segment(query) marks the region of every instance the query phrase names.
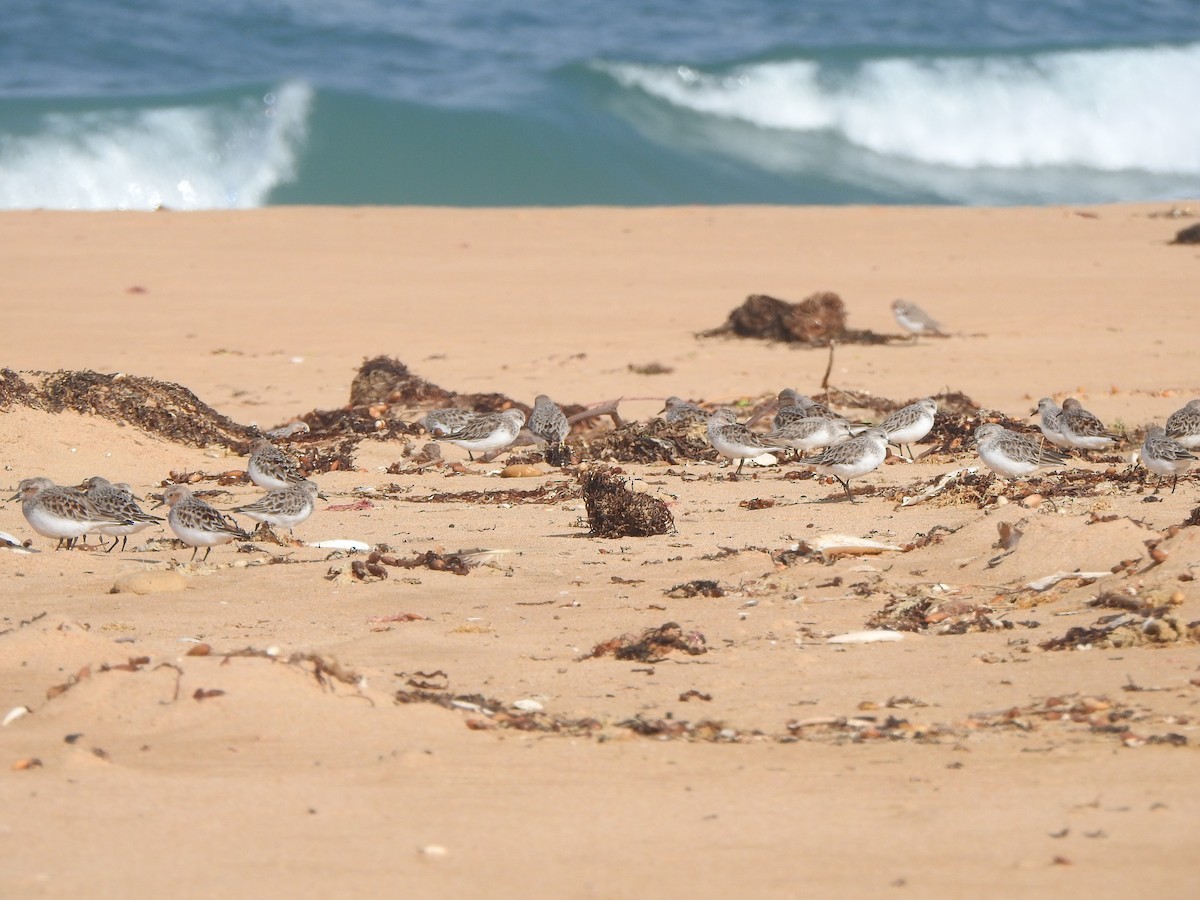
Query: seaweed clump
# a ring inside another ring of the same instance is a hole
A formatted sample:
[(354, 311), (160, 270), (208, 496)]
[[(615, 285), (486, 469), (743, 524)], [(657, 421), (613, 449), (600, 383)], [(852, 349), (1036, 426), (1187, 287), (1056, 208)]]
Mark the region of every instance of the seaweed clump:
[(180, 385), (147, 377), (120, 374), (103, 374), (91, 371), (60, 371), (51, 373), (24, 373), (32, 379), (15, 386), (13, 399), (35, 408), (54, 413), (70, 410), (134, 426), (173, 441), (198, 447), (223, 445), (238, 449), (246, 447), (260, 435), (256, 429), (236, 423), (197, 398), (193, 392)]
[(607, 538), (638, 537), (665, 534), (674, 530), (673, 516), (665, 503), (657, 498), (633, 492), (611, 470), (604, 469), (587, 473), (581, 480), (591, 536)]
[(751, 294), (742, 304), (731, 311), (721, 327), (700, 333), (704, 337), (732, 334), (737, 336), (825, 347), (832, 342), (847, 343), (887, 343), (893, 337), (868, 331), (851, 330), (846, 327), (847, 316), (844, 302), (835, 292), (816, 292), (797, 304), (762, 294)]

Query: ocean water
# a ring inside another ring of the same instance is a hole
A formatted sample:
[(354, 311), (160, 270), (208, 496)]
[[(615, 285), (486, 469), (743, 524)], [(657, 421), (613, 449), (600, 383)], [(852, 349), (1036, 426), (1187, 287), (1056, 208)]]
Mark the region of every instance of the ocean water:
[(1200, 197), (1200, 0), (612, 0), (608, 3), (433, 0), (7, 0), (0, 35), (0, 208), (153, 209), (239, 208), (286, 204), (617, 205), (728, 203), (1041, 204)]

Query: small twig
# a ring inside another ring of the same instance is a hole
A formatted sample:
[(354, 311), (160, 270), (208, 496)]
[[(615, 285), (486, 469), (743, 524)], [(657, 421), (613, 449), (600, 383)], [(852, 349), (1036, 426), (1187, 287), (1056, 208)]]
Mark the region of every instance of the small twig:
[(834, 358), (834, 353), (836, 346), (836, 341), (831, 339), (829, 343), (829, 354), (826, 369), (820, 385), (822, 389), (828, 391), (830, 375), (832, 370)]

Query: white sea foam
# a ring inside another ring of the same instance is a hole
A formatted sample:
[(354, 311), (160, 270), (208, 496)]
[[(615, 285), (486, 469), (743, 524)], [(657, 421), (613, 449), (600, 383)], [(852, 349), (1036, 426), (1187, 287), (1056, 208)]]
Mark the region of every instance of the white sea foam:
[(623, 85), (684, 110), (773, 130), (831, 135), (866, 151), (919, 164), (960, 168), (1026, 169), (1040, 167), (1078, 167), (1096, 171), (1200, 175), (1200, 117), (1195, 114), (1195, 88), (1200, 82), (1200, 43), (1181, 47), (1054, 52), (1028, 56), (879, 58), (841, 69), (803, 60), (751, 64), (718, 76), (687, 68), (599, 62), (595, 66)]
[(184, 210), (259, 207), (273, 188), (295, 178), (297, 157), (305, 139), (313, 92), (307, 84), (291, 82), (260, 98), (219, 102), (44, 114), (30, 133), (0, 138), (0, 208), (111, 209), (149, 210), (161, 207)]

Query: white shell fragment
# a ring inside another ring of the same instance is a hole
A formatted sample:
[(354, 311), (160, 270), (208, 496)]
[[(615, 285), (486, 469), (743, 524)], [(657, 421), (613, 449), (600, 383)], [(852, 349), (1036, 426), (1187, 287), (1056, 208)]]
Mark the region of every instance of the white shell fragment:
[(1030, 589), (1040, 592), (1047, 590), (1062, 581), (1068, 579), (1077, 579), (1093, 581), (1112, 574), (1110, 571), (1094, 572), (1086, 572), (1076, 571), (1072, 572), (1060, 571), (1051, 575), (1029, 582), (1025, 586)]
[(18, 706), (9, 711), (4, 717), (0, 725), (6, 726), (31, 712), (29, 708), (25, 706)]
[(778, 465), (778, 459), (773, 453), (767, 452), (755, 457), (748, 459), (747, 462), (756, 466), (765, 467)]
[(12, 535), (6, 532), (0, 531), (0, 549), (8, 549), (16, 553), (26, 554), (39, 552), (37, 550), (23, 546), (21, 541)]
[(866, 538), (842, 534), (828, 534), (805, 542), (810, 549), (818, 553), (826, 560), (843, 555), (874, 555), (887, 551), (903, 552), (904, 548), (898, 545), (885, 543)]
[(828, 638), (827, 643), (835, 644), (893, 642), (903, 640), (905, 635), (901, 632), (886, 630), (869, 630), (846, 633)]
[(362, 541), (347, 539), (334, 539), (308, 543), (307, 546), (322, 549), (334, 549), (361, 552), (369, 552), (372, 546)]
[(543, 704), (536, 700), (529, 698), (518, 700), (512, 703), (513, 708), (525, 712), (540, 712), (544, 710)]

